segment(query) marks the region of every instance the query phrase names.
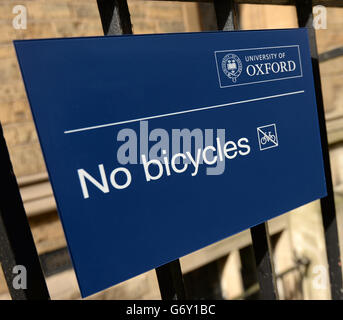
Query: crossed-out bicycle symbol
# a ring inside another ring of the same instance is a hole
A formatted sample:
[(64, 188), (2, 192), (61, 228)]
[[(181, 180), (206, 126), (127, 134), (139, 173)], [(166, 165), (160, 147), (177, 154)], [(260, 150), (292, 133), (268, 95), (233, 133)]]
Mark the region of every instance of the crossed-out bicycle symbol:
[(258, 127), (257, 130), (258, 138), (259, 142), (259, 146), (261, 151), (267, 149), (275, 147), (279, 146), (278, 145), (278, 140), (276, 126), (275, 124), (265, 125), (267, 126)]

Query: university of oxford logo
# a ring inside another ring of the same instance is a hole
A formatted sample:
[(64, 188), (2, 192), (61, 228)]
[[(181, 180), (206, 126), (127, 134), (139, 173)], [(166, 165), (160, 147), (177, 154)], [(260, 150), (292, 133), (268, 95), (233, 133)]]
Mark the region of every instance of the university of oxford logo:
[(240, 59), (237, 55), (231, 53), (226, 55), (225, 55), (222, 60), (221, 66), (224, 73), (227, 77), (231, 79), (233, 83), (235, 83), (237, 79), (241, 74), (242, 70), (242, 63)]

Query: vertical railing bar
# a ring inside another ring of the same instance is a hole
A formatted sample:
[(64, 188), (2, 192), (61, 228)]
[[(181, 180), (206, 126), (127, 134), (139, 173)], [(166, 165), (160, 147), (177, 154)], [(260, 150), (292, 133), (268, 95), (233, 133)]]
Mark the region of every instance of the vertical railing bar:
[[(132, 34), (132, 28), (129, 9), (126, 0), (97, 0), (98, 7), (103, 29), (105, 35), (111, 35)], [(162, 299), (165, 300), (178, 300), (185, 299), (185, 291), (179, 258), (177, 260), (170, 262), (155, 269), (157, 276)]]
[[(278, 298), (276, 283), (276, 279), (273, 264), (273, 256), (269, 238), (267, 221), (250, 229), (254, 251), (257, 270), (257, 275), (259, 282), (260, 288), (259, 299), (273, 300)], [(237, 3), (233, 0), (214, 0), (214, 4), (217, 20), (218, 30), (230, 31), (239, 29), (239, 19), (238, 15), (239, 13)]]
[(186, 298), (185, 289), (179, 258), (175, 260), (162, 266), (155, 269), (160, 289), (161, 296), (162, 300), (182, 300)]
[[(19, 189), (10, 159), (1, 124), (0, 125), (0, 156), (1, 160), (0, 175), (0, 184), (1, 188), (0, 201), (0, 260), (8, 288), (10, 294), (13, 300), (49, 300), (50, 298), (41, 266), (21, 197)], [(15, 288), (13, 284), (14, 278), (20, 276), (22, 280), (19, 282), (23, 287)], [(12, 270), (16, 266), (21, 266), (25, 267), (26, 271), (22, 270), (18, 274)]]
[(111, 35), (132, 34), (132, 27), (128, 5), (126, 0), (97, 0), (98, 9), (100, 16), (103, 29), (104, 35)]
[(260, 288), (259, 295), (259, 299), (266, 300), (278, 300), (278, 293), (276, 281), (276, 277), (274, 269), (273, 257), (273, 253), (269, 235), (268, 222), (264, 222), (255, 226), (250, 229), (256, 264), (257, 270), (257, 276)]
[(321, 208), (324, 231), (325, 235), (326, 251), (328, 263), (332, 299), (337, 300), (343, 299), (343, 290), (342, 271), (339, 242), (333, 186), (331, 173), (328, 142), (324, 108), (318, 58), (315, 30), (313, 26), (312, 0), (296, 0), (296, 5), (299, 27), (306, 27), (308, 30), (314, 80), (318, 115), (322, 148), (323, 159), (327, 190), (327, 196), (321, 199)]
[(239, 12), (238, 10), (238, 6), (235, 1), (231, 0), (214, 0), (214, 4), (215, 12), (217, 20), (217, 24), (218, 30), (227, 31), (239, 30), (239, 20), (238, 16)]

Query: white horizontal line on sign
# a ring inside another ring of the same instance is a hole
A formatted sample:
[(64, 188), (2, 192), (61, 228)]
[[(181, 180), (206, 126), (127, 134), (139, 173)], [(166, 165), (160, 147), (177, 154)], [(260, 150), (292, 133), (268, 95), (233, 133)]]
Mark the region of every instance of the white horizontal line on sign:
[(101, 128), (119, 125), (123, 124), (136, 122), (153, 119), (171, 116), (188, 113), (201, 111), (225, 107), (229, 106), (257, 101), (265, 100), (270, 99), (286, 96), (294, 95), (304, 93), (304, 89), (299, 91), (289, 92), (281, 94), (275, 95), (256, 98), (245, 100), (216, 105), (204, 107), (197, 108), (181, 111), (163, 114), (145, 117), (116, 122), (93, 126), (75, 129), (64, 131), (65, 134), (75, 133), (84, 131), (93, 130)]

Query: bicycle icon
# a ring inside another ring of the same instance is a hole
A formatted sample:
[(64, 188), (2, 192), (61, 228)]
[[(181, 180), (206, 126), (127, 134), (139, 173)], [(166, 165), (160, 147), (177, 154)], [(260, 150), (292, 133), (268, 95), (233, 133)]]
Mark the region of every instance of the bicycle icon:
[(271, 133), (269, 130), (268, 135), (264, 134), (264, 135), (261, 139), (261, 144), (265, 145), (267, 142), (271, 142), (276, 143), (276, 136), (272, 134)]
[(257, 129), (258, 138), (259, 142), (260, 151), (279, 146), (278, 145), (278, 140), (277, 136), (276, 125), (274, 124), (259, 127)]

